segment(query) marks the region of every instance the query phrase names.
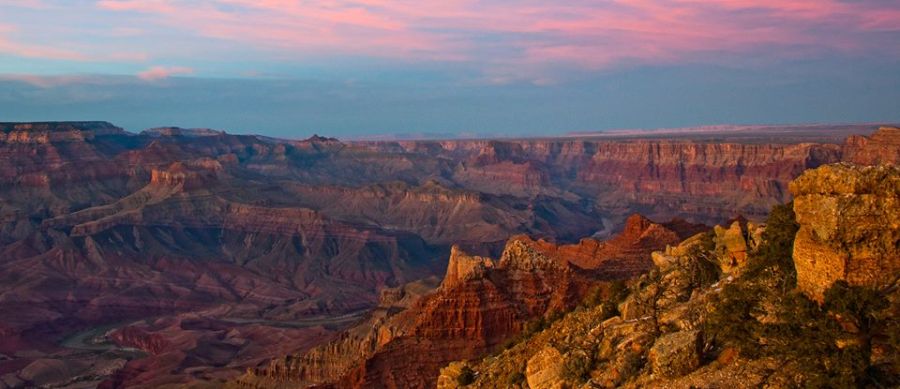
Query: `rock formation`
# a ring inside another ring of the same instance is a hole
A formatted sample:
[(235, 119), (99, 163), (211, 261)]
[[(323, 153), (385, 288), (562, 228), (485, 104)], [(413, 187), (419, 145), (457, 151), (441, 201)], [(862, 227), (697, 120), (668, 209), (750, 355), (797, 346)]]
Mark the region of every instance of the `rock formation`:
[[(842, 163), (809, 170), (789, 185), (795, 197), (793, 213), (776, 210), (765, 228), (740, 220), (691, 237), (652, 256), (656, 269), (642, 276), (613, 310), (610, 301), (569, 313), (546, 330), (536, 333), (497, 355), (480, 360), (450, 363), (440, 374), (439, 388), (451, 388), (466, 366), (474, 388), (511, 387), (771, 387), (857, 387), (900, 384), (899, 348), (895, 340), (900, 303), (900, 231), (893, 217), (899, 214), (900, 172), (894, 165), (864, 166)], [(798, 289), (822, 305), (818, 305), (792, 290), (794, 274)], [(792, 251), (796, 271), (785, 261)], [(825, 292), (838, 281), (842, 287)], [(795, 234), (794, 213), (800, 230)]]
[[(602, 257), (609, 251), (592, 249), (607, 243), (584, 240), (578, 245), (558, 245), (519, 236), (510, 238), (499, 260), (465, 254), (459, 247), (453, 248), (445, 277), (439, 288), (420, 297), (395, 313), (384, 303), (376, 314), (356, 327), (341, 334), (336, 340), (298, 356), (291, 356), (274, 361), (267, 367), (251, 372), (238, 381), (242, 387), (299, 386), (313, 384), (332, 384), (338, 387), (369, 387), (376, 384), (391, 387), (418, 387), (435, 385), (439, 369), (454, 359), (479, 357), (490, 351), (503, 341), (520, 332), (527, 321), (571, 309), (592, 286), (601, 284), (609, 275), (596, 269), (583, 269), (574, 262), (599, 264), (611, 259)], [(630, 247), (647, 236), (660, 234), (675, 237), (675, 233), (642, 217), (630, 217), (625, 232), (609, 241)], [(645, 258), (653, 248), (662, 248), (658, 242), (654, 245), (641, 246)], [(626, 245), (625, 238), (635, 240)], [(585, 252), (592, 252), (594, 257), (586, 256)]]
[(844, 148), (844, 161), (865, 165), (892, 164), (896, 165), (900, 164), (900, 128), (894, 127), (881, 127), (870, 136), (854, 135), (847, 138)]
[(791, 184), (790, 188), (795, 197), (794, 208), (800, 228), (795, 239), (793, 257), (797, 272), (797, 286), (811, 297), (821, 302), (825, 292), (835, 281), (844, 280), (850, 284), (877, 287), (892, 284), (900, 274), (900, 222), (897, 217), (900, 213), (900, 169), (892, 165), (872, 167), (866, 167), (849, 164), (835, 164), (807, 171)]

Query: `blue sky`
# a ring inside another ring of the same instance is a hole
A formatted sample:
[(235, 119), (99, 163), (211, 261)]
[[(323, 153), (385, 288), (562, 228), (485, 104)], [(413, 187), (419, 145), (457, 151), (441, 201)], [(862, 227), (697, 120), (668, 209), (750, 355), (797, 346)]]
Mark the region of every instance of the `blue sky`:
[(670, 0), (540, 2), (527, 0), (437, 1), (334, 0), (317, 2), (278, 0), (114, 0), (86, 1), (25, 0), (2, 3), (0, 12), (0, 120), (108, 120), (133, 131), (156, 126), (212, 127), (235, 132), (299, 138), (315, 133), (346, 138), (391, 134), (439, 134), (445, 136), (526, 136), (621, 128), (645, 128), (721, 124), (769, 124), (823, 122), (900, 122), (900, 4), (891, 0), (744, 1)]

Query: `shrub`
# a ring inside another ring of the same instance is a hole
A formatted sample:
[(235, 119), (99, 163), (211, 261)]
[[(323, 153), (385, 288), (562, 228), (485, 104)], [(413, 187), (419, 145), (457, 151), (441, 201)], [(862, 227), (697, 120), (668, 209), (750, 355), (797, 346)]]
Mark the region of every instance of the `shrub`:
[[(750, 265), (742, 277), (732, 283), (725, 284), (720, 292), (713, 297), (705, 324), (705, 331), (717, 348), (736, 347), (744, 357), (754, 358), (766, 356), (780, 360), (797, 381), (789, 386), (838, 388), (849, 387), (896, 387), (900, 382), (894, 370), (899, 365), (887, 366), (872, 365), (871, 358), (874, 341), (883, 342), (892, 350), (899, 350), (900, 326), (896, 317), (900, 309), (900, 301), (891, 306), (884, 291), (850, 285), (842, 281), (835, 282), (825, 293), (824, 305), (820, 306), (798, 291), (789, 291), (796, 283), (796, 273), (792, 259), (793, 240), (798, 227), (790, 204), (773, 207), (768, 219), (762, 245), (751, 258)], [(757, 319), (761, 314), (776, 315), (776, 320), (761, 322)], [(771, 288), (768, 281), (774, 281), (782, 288)]]
[(591, 288), (586, 294), (582, 301), (581, 306), (590, 308), (596, 306), (600, 304), (605, 300), (603, 296), (603, 290), (602, 285), (596, 285)]
[(687, 264), (687, 273), (691, 275), (691, 286), (695, 288), (700, 288), (709, 286), (718, 281), (721, 275), (721, 270), (713, 254), (715, 248), (714, 233), (711, 231), (703, 235), (699, 244), (693, 246), (686, 255), (691, 259)]
[(603, 320), (619, 315), (618, 309), (617, 305), (629, 295), (629, 289), (623, 280), (616, 280), (608, 284), (598, 285), (590, 289), (587, 293), (581, 304), (584, 307), (591, 308), (601, 306), (601, 320)]
[(752, 358), (759, 356), (760, 348), (758, 341), (761, 330), (759, 322), (754, 318), (753, 314), (757, 307), (759, 291), (746, 285), (732, 284), (726, 284), (718, 295), (714, 299), (712, 305), (713, 309), (709, 313), (705, 325), (705, 332), (717, 343), (723, 346), (735, 346), (744, 355)]
[(747, 274), (751, 276), (759, 276), (764, 270), (771, 269), (784, 274), (782, 285), (787, 289), (796, 285), (796, 270), (794, 266), (792, 256), (794, 239), (799, 227), (793, 209), (793, 202), (774, 206), (766, 220), (766, 227), (762, 237), (763, 241), (755, 254), (751, 256)]
[(457, 384), (461, 386), (466, 386), (472, 384), (475, 380), (475, 376), (474, 371), (467, 365), (462, 368), (460, 373), (457, 377)]
[(617, 304), (623, 301), (627, 297), (629, 293), (629, 289), (625, 282), (621, 280), (614, 280), (610, 285), (608, 301)]

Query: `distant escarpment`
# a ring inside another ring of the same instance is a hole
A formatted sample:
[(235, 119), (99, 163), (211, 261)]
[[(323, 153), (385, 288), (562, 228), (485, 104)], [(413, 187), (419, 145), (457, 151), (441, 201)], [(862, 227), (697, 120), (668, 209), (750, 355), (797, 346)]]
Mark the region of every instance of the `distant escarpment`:
[(540, 139), (530, 140), (417, 141), (364, 143), (359, 145), (379, 152), (420, 154), (459, 161), (451, 176), (454, 180), (484, 192), (517, 195), (558, 195), (567, 192), (592, 198), (602, 209), (640, 212), (656, 218), (684, 217), (694, 221), (718, 223), (738, 213), (754, 219), (761, 219), (771, 206), (791, 199), (786, 184), (805, 170), (825, 164), (877, 155), (880, 160), (896, 160), (896, 129), (884, 127), (871, 137), (853, 136), (846, 144), (782, 143), (738, 143), (701, 141), (647, 140)]
[[(455, 359), (480, 357), (521, 331), (530, 320), (545, 318), (572, 308), (593, 288), (610, 286), (604, 282), (636, 275), (648, 270), (648, 253), (679, 241), (679, 234), (639, 216), (632, 216), (624, 233), (604, 243), (586, 239), (577, 244), (558, 245), (521, 236), (509, 239), (499, 260), (466, 254), (458, 247), (453, 247), (445, 276), (439, 287), (425, 294), (415, 285), (385, 292), (378, 309), (364, 322), (340, 335), (336, 340), (299, 355), (275, 360), (268, 366), (248, 372), (236, 385), (245, 387), (294, 387), (306, 385), (332, 385), (336, 387), (371, 387), (376, 384), (391, 387), (425, 387), (434, 385), (439, 367)], [(611, 272), (606, 269), (613, 262), (617, 271)]]
[(844, 161), (849, 162), (866, 165), (891, 164), (900, 164), (900, 128), (894, 127), (881, 127), (870, 136), (855, 135), (848, 138), (844, 147)]

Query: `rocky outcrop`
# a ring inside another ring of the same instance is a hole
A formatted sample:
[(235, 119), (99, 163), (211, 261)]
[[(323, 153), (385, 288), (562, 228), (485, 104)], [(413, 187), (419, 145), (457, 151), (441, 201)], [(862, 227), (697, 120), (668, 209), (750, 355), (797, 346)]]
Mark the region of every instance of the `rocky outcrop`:
[(454, 245), (451, 250), (446, 273), (441, 285), (442, 289), (449, 290), (470, 280), (484, 278), (488, 269), (494, 268), (494, 262), (492, 259), (478, 256), (470, 256), (465, 254), (458, 246)]
[(558, 389), (564, 387), (563, 380), (564, 369), (562, 355), (556, 348), (549, 346), (540, 351), (527, 362), (525, 375), (529, 388), (536, 389)]
[(122, 129), (107, 122), (45, 122), (23, 123), (0, 123), (0, 143), (18, 144), (46, 144), (60, 142), (78, 142), (92, 139), (97, 136), (110, 135), (120, 135), (126, 133)]
[(807, 172), (790, 184), (790, 188), (795, 197), (794, 208), (800, 228), (795, 239), (793, 257), (797, 272), (797, 286), (811, 297), (821, 302), (825, 292), (835, 281), (843, 280), (853, 285), (862, 285), (876, 287), (887, 285), (895, 281), (900, 271), (900, 224), (895, 216), (900, 215), (900, 169), (894, 166), (866, 167), (848, 164), (827, 165)]
[(714, 227), (714, 233), (715, 251), (719, 264), (720, 270), (724, 273), (731, 273), (744, 267), (747, 263), (749, 255), (758, 248), (762, 241), (762, 234), (765, 228), (765, 226), (743, 220), (735, 220), (728, 228), (724, 228), (718, 225)]
[[(245, 387), (289, 386), (330, 383), (340, 387), (369, 387), (373, 385), (384, 385), (388, 387), (424, 387), (436, 385), (440, 369), (452, 360), (480, 357), (523, 329), (524, 322), (570, 309), (583, 298), (589, 289), (609, 279), (609, 274), (593, 269), (582, 268), (574, 263), (605, 263), (608, 258), (601, 257), (608, 251), (593, 249), (599, 246), (584, 239), (579, 245), (559, 245), (518, 235), (510, 239), (498, 260), (465, 254), (458, 246), (453, 248), (445, 277), (439, 288), (420, 298), (405, 309), (371, 319), (339, 336), (338, 340), (312, 350), (304, 355), (275, 360), (268, 367), (250, 372), (238, 381)], [(610, 240), (624, 246), (626, 237), (637, 242), (661, 226), (636, 215), (629, 229)], [(643, 256), (648, 256), (651, 246), (644, 246)]]

